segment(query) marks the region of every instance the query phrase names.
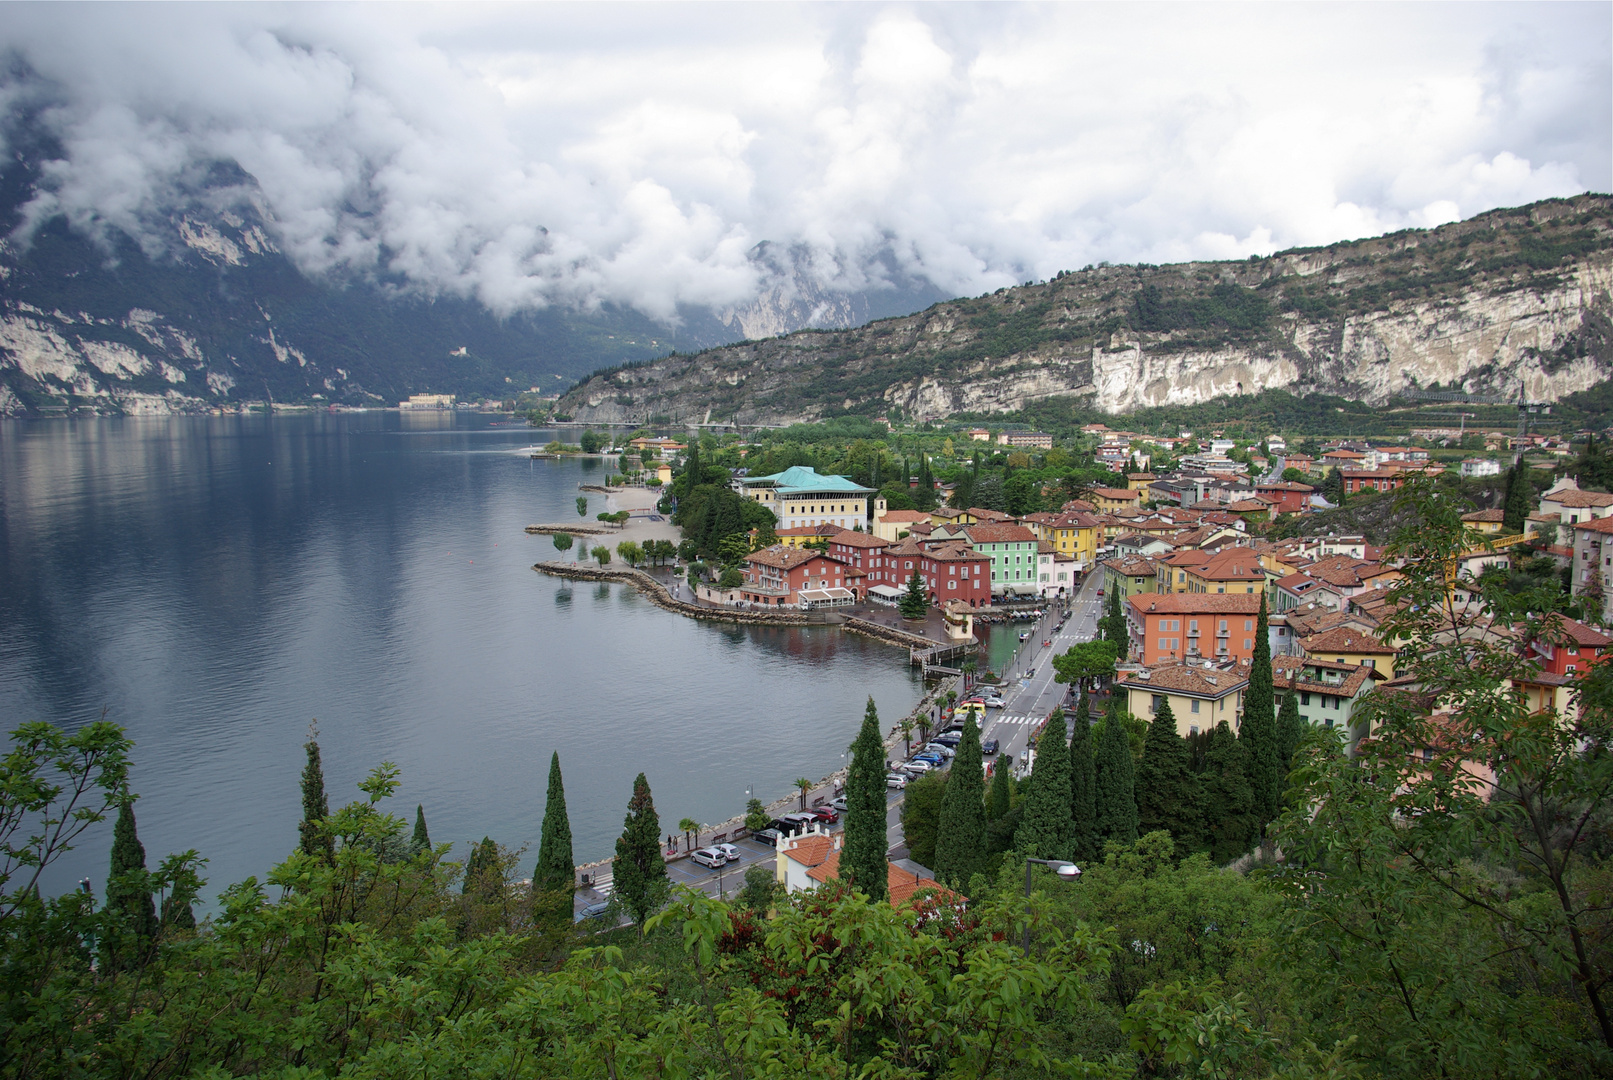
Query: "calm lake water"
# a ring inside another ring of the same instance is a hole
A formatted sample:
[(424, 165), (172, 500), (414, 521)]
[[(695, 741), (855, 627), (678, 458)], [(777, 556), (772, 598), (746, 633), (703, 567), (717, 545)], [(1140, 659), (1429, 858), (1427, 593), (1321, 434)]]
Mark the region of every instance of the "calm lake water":
[[(657, 609), (629, 588), (561, 583), (529, 569), (555, 552), (549, 539), (522, 533), (528, 522), (574, 520), (577, 484), (602, 478), (600, 462), (536, 462), (511, 451), (553, 436), (472, 416), (333, 415), (0, 421), (0, 717), (8, 729), (34, 718), (74, 727), (106, 714), (134, 737), (138, 828), (152, 865), (167, 853), (196, 847), (208, 859), (209, 894), (275, 863), (295, 846), (304, 737), (317, 717), (332, 805), (360, 797), (354, 784), (383, 759), (403, 769), (392, 811), (410, 819), (423, 803), (434, 842), (493, 839), (536, 855), (551, 751), (560, 751), (578, 862), (610, 855), (636, 772), (646, 772), (666, 833), (683, 817), (716, 822), (742, 810), (748, 786), (767, 800), (786, 793), (796, 776), (820, 777), (839, 767), (871, 694), (888, 724), (909, 710), (922, 688), (903, 651), (828, 628), (773, 630), (698, 623)], [(58, 890), (85, 876), (104, 889), (109, 823), (61, 863), (50, 884)]]

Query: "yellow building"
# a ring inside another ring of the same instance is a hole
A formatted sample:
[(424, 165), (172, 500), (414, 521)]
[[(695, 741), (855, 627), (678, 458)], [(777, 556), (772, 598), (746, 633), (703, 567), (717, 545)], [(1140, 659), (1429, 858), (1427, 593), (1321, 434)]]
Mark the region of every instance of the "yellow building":
[(1248, 660), (1207, 666), (1199, 664), (1164, 663), (1134, 671), (1120, 673), (1115, 686), (1126, 694), (1126, 708), (1133, 715), (1151, 723), (1167, 701), (1175, 718), (1177, 732), (1181, 737), (1207, 732), (1224, 720), (1235, 734), (1240, 728), (1250, 669)]
[(1096, 487), (1089, 490), (1088, 498), (1099, 511), (1111, 513), (1119, 510), (1139, 507), (1141, 500), (1141, 491), (1127, 488)]
[(1308, 658), (1358, 666), (1368, 666), (1391, 680), (1395, 677), (1396, 649), (1382, 642), (1374, 636), (1355, 627), (1341, 626), (1300, 638), (1299, 643), (1304, 655)]
[(1075, 561), (1080, 572), (1090, 569), (1095, 562), (1103, 533), (1102, 522), (1093, 515), (1080, 510), (1064, 513), (1033, 513), (1021, 519), (1021, 523), (1034, 532), (1039, 542), (1048, 544), (1058, 553)]
[[(743, 482), (743, 495), (767, 506), (774, 513), (780, 530), (831, 524), (844, 529), (867, 528), (870, 521), (870, 497), (877, 494), (871, 489), (862, 487), (842, 476), (824, 476), (805, 466), (795, 466), (776, 475), (746, 478)], [(873, 509), (876, 515), (882, 508), (883, 500), (875, 498)]]
[(1130, 473), (1126, 475), (1128, 490), (1142, 492), (1144, 500), (1148, 498), (1147, 493), (1150, 486), (1157, 478), (1155, 474), (1148, 472)]
[(1462, 515), (1462, 520), (1467, 527), (1474, 530), (1487, 537), (1500, 536), (1504, 529), (1504, 510), (1496, 509), (1478, 511)]

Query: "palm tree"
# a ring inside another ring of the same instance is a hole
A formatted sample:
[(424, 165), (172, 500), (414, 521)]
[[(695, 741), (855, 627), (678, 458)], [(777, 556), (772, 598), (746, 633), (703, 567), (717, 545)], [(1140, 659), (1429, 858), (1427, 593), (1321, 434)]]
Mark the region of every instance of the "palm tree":
[(691, 818), (686, 817), (681, 819), (678, 826), (685, 834), (686, 846), (686, 850), (692, 850), (692, 845), (690, 842), (690, 834), (694, 834), (697, 840), (700, 829), (700, 824)]
[(914, 723), (911, 717), (903, 719), (899, 725), (899, 730), (904, 738), (904, 748), (906, 752), (904, 756), (910, 755), (911, 751), (911, 735), (914, 728)]
[(807, 794), (812, 786), (812, 781), (806, 778), (803, 777), (795, 779), (794, 784), (800, 791), (800, 807), (804, 813)]

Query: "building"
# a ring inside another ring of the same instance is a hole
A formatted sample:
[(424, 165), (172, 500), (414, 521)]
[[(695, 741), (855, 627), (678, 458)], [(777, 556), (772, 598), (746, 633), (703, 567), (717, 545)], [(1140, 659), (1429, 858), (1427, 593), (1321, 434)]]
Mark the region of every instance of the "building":
[(1504, 511), (1498, 507), (1493, 509), (1477, 511), (1462, 515), (1461, 519), (1467, 527), (1476, 531), (1485, 536), (1494, 536), (1502, 534), (1504, 522)]
[(1184, 454), (1177, 462), (1182, 469), (1192, 469), (1208, 473), (1223, 474), (1240, 472), (1246, 466), (1223, 455), (1211, 453)]
[(419, 411), (448, 410), (454, 407), (455, 395), (425, 394), (411, 395), (407, 401), (400, 402), (399, 409), (403, 411)]
[(870, 511), (883, 512), (883, 500), (871, 499), (877, 492), (856, 484), (844, 476), (822, 476), (808, 466), (795, 466), (780, 473), (761, 477), (748, 477), (740, 482), (742, 493), (772, 510), (781, 528), (790, 529), (806, 526), (834, 525), (844, 529), (866, 528), (871, 519)]
[(1255, 483), (1255, 494), (1270, 503), (1274, 514), (1303, 513), (1307, 509), (1309, 496), (1315, 492), (1315, 487), (1303, 483), (1278, 480), (1266, 480)]
[(1158, 477), (1150, 472), (1136, 472), (1126, 474), (1127, 485), (1128, 489), (1142, 493), (1146, 496), (1149, 487)]
[(1132, 715), (1152, 722), (1167, 701), (1175, 718), (1177, 734), (1184, 737), (1209, 731), (1224, 720), (1235, 733), (1240, 729), (1251, 664), (1245, 661), (1220, 664), (1198, 661), (1191, 663), (1173, 662), (1153, 665), (1118, 673), (1115, 685), (1126, 693), (1126, 708)]
[(1016, 448), (1052, 449), (1053, 439), (1050, 434), (1040, 432), (1015, 430), (1001, 432), (997, 437), (998, 444)]
[(1341, 468), (1340, 473), (1346, 494), (1355, 494), (1364, 491), (1378, 491), (1383, 492), (1395, 490), (1403, 486), (1405, 478), (1400, 470), (1349, 468)]
[(974, 441), (989, 442), (991, 439), (991, 435), (988, 429), (978, 427), (969, 429), (964, 433), (970, 440)]
[[(790, 891), (798, 891), (797, 882), (803, 882), (798, 888), (813, 888), (837, 879), (843, 832), (822, 838), (827, 846), (821, 854), (812, 834), (808, 834), (804, 846), (799, 837), (793, 847), (780, 846), (777, 856), (777, 879)], [(887, 862), (887, 900), (893, 908), (900, 908), (930, 902), (958, 909), (965, 903), (964, 898), (916, 872)], [(791, 863), (800, 868), (787, 867), (786, 863)]]
[(1495, 459), (1467, 458), (1460, 463), (1460, 475), (1465, 478), (1478, 478), (1499, 475), (1502, 470), (1500, 465)]
[(1112, 513), (1119, 510), (1139, 507), (1144, 493), (1142, 490), (1129, 488), (1095, 487), (1088, 491), (1088, 498), (1100, 512)]
[(990, 558), (992, 590), (995, 594), (1014, 595), (1034, 595), (1037, 591), (1037, 559), (1039, 540), (1031, 530), (1023, 526), (1010, 524), (978, 524), (966, 527), (963, 531), (974, 550)]
[(1571, 525), (1597, 518), (1613, 516), (1613, 495), (1597, 492), (1581, 491), (1573, 478), (1564, 478), (1541, 496), (1538, 509), (1540, 514), (1556, 514), (1558, 523)]
[(778, 529), (774, 531), (779, 543), (787, 547), (802, 548), (825, 542), (843, 530), (833, 525), (819, 525)]
[(1217, 659), (1252, 659), (1261, 595), (1235, 593), (1219, 594), (1180, 593), (1135, 595), (1125, 605), (1132, 660), (1148, 665), (1194, 657), (1207, 657)]
[(1574, 536), (1571, 577), (1571, 591), (1574, 596), (1583, 597), (1593, 604), (1599, 596), (1604, 623), (1613, 622), (1613, 589), (1608, 586), (1613, 580), (1613, 517), (1598, 517), (1569, 526)]
[(1376, 684), (1386, 680), (1386, 676), (1370, 667), (1304, 657), (1285, 655), (1272, 657), (1274, 701), (1279, 705), (1286, 694), (1292, 692), (1297, 696), (1301, 719), (1306, 723), (1329, 728), (1348, 727), (1350, 749), (1366, 733), (1353, 722), (1353, 713), (1360, 698)]
[(1073, 570), (1078, 573), (1086, 571), (1096, 560), (1104, 524), (1091, 513), (1080, 511), (1066, 511), (1057, 513), (1034, 513), (1025, 517), (1021, 523), (1036, 533), (1038, 540), (1052, 545), (1057, 552), (1073, 561)]
[(1390, 679), (1395, 678), (1395, 661), (1397, 650), (1385, 644), (1375, 636), (1354, 626), (1341, 625), (1299, 638), (1300, 655), (1313, 659), (1328, 660), (1342, 664), (1371, 667)]
[(746, 557), (743, 582), (740, 588), (740, 600), (753, 605), (771, 607), (817, 607), (846, 605), (854, 601), (864, 573), (836, 557), (810, 549), (792, 548), (780, 544), (752, 553)]
[(1265, 590), (1268, 574), (1258, 554), (1246, 548), (1230, 547), (1199, 563), (1186, 565), (1180, 568), (1186, 578), (1186, 593), (1232, 593), (1259, 594)]
[(893, 543), (912, 532), (917, 525), (931, 525), (931, 515), (922, 511), (890, 510), (882, 512), (876, 519), (873, 526), (873, 535)]
[(634, 450), (652, 449), (662, 456), (681, 452), (687, 450), (687, 445), (666, 437), (639, 437), (629, 441), (628, 446)]
[[(953, 600), (962, 600), (972, 607), (989, 606), (993, 592), (991, 558), (960, 541), (925, 544), (911, 537), (877, 551), (868, 557), (873, 566), (869, 569), (868, 587), (870, 595), (878, 599), (891, 600), (905, 590), (908, 580), (917, 572), (932, 602), (944, 604)], [(1034, 583), (1028, 579), (1025, 586), (1034, 592)]]
[(1157, 568), (1155, 562), (1149, 558), (1137, 556), (1122, 556), (1101, 562), (1104, 573), (1104, 587), (1107, 593), (1120, 596), (1123, 600), (1141, 594), (1155, 592), (1157, 584)]

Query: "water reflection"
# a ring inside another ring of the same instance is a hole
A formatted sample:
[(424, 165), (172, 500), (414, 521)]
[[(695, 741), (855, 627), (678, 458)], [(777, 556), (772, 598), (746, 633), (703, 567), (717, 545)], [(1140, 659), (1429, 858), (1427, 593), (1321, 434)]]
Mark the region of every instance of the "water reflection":
[[(635, 772), (647, 771), (663, 816), (716, 820), (743, 808), (745, 786), (783, 795), (796, 775), (822, 775), (838, 765), (870, 693), (893, 721), (919, 693), (903, 651), (823, 628), (746, 628), (690, 621), (660, 610), (626, 587), (577, 589), (531, 571), (532, 562), (555, 556), (550, 538), (523, 534), (529, 522), (573, 520), (578, 483), (598, 479), (598, 460), (534, 461), (510, 451), (554, 435), (485, 427), (476, 417), (395, 414), (0, 421), (0, 707), (10, 724), (37, 717), (76, 726), (108, 709), (134, 735), (142, 837), (153, 862), (172, 850), (201, 849), (217, 886), (262, 872), (295, 844), (302, 742), (310, 717), (319, 717), (332, 801), (356, 797), (354, 783), (383, 758), (404, 769), (398, 812), (423, 802), (435, 839), (495, 838), (510, 845), (536, 842), (549, 752), (561, 751), (579, 857), (608, 855)], [(52, 884), (103, 879), (109, 836), (100, 836), (69, 858)]]

